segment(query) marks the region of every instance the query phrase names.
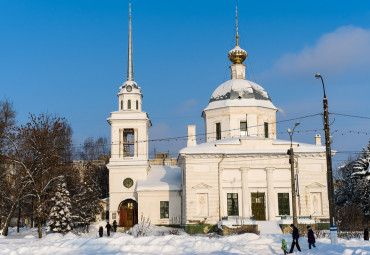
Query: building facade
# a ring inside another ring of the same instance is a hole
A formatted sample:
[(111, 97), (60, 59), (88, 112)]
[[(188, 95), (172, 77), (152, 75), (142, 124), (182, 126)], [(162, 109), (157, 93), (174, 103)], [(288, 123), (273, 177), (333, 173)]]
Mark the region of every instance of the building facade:
[(266, 91), (259, 84), (246, 80), (245, 73), (246, 67), (243, 63), (247, 57), (247, 52), (240, 47), (238, 41), (239, 36), (237, 31), (235, 48), (228, 53), (228, 57), (231, 62), (231, 78), (216, 88), (202, 114), (205, 122), (206, 143), (196, 144), (196, 126), (189, 126), (187, 147), (180, 150), (176, 166), (158, 165), (148, 157), (148, 131), (151, 124), (149, 117), (141, 108), (142, 100), (141, 89), (134, 80), (133, 67), (131, 25), (131, 12), (129, 23), (129, 46), (127, 80), (120, 88), (118, 95), (118, 111), (112, 112), (108, 121), (111, 126), (111, 158), (108, 165), (110, 176), (110, 196), (109, 217), (111, 221), (116, 220), (122, 226), (129, 227), (144, 219), (148, 219), (155, 224), (179, 224), (184, 225), (198, 223), (215, 224), (226, 216), (260, 220), (277, 220), (284, 216), (292, 215), (291, 167), (287, 150), (292, 146), (295, 154), (294, 166), (296, 173), (298, 216), (312, 216), (319, 219), (327, 219), (329, 214), (326, 181), (326, 166), (325, 147), (321, 145), (321, 137), (317, 135), (315, 145), (279, 140), (276, 135), (276, 114), (277, 110)]

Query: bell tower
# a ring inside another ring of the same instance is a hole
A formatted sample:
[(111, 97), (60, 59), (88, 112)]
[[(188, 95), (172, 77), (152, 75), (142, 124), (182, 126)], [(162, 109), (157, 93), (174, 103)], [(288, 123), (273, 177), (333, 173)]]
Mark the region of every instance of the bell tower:
[(110, 164), (114, 162), (125, 162), (129, 161), (138, 164), (147, 165), (148, 157), (148, 129), (151, 125), (150, 119), (146, 113), (142, 111), (142, 100), (143, 96), (140, 88), (134, 80), (133, 57), (132, 37), (131, 16), (131, 3), (129, 6), (129, 24), (127, 74), (127, 80), (119, 87), (118, 98), (118, 111), (112, 112), (108, 121), (111, 126), (111, 155)]
[[(151, 122), (146, 112), (142, 112), (142, 99), (143, 97), (141, 89), (134, 80), (133, 57), (131, 17), (131, 3), (129, 6), (128, 53), (127, 70), (127, 80), (119, 87), (118, 98), (118, 110), (111, 112), (110, 116), (107, 120), (111, 127), (111, 157), (107, 166), (109, 170), (109, 194), (110, 198), (109, 202), (110, 210), (109, 219), (118, 221), (120, 226), (126, 221), (118, 217), (121, 211), (129, 205), (133, 205), (134, 211), (138, 204), (138, 196), (136, 190), (137, 181), (146, 179), (149, 168), (148, 141), (148, 130), (151, 125)], [(132, 219), (132, 222), (137, 222), (137, 213), (136, 219)]]

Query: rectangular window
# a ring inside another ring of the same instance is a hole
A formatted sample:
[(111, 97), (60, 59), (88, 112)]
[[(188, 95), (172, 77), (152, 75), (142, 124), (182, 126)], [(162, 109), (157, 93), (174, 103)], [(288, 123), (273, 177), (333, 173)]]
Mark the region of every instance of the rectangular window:
[(246, 136), (248, 135), (247, 128), (247, 122), (245, 119), (244, 121), (240, 121), (240, 136)]
[(221, 138), (221, 123), (216, 123), (216, 140), (220, 140)]
[(264, 128), (265, 138), (268, 138), (269, 136), (268, 122), (264, 122)]
[(116, 218), (116, 213), (112, 213), (112, 219), (115, 220)]
[(168, 219), (169, 217), (169, 201), (160, 201), (160, 218), (163, 219)]
[(290, 215), (289, 197), (289, 193), (278, 193), (278, 201), (279, 215)]
[(135, 146), (134, 139), (134, 129), (124, 129), (123, 132), (123, 142), (122, 140), (123, 148), (123, 157), (133, 157), (134, 155), (135, 148), (133, 147)]
[(227, 206), (228, 216), (239, 216), (238, 201), (238, 193), (227, 193)]

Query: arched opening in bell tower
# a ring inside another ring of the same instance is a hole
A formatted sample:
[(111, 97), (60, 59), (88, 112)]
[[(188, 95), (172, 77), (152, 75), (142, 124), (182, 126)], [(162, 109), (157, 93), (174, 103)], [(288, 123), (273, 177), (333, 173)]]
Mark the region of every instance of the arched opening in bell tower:
[(122, 133), (123, 155), (123, 157), (133, 157), (135, 154), (135, 143), (134, 141), (135, 137), (135, 133), (134, 129), (124, 129)]

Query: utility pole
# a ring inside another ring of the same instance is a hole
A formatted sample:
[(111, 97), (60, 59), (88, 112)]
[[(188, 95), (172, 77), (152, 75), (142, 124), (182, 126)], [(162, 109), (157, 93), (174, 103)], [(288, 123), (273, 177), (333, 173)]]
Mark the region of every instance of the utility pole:
[(326, 150), (327, 172), (327, 185), (329, 205), (330, 228), (330, 232), (331, 244), (338, 244), (337, 237), (337, 229), (335, 217), (334, 189), (333, 183), (332, 164), (331, 152), (330, 133), (329, 121), (328, 110), (328, 102), (326, 96), (323, 78), (322, 78), (321, 74), (316, 74), (315, 77), (316, 79), (320, 78), (322, 82), (324, 95), (323, 101), (324, 117), (325, 142)]
[(292, 146), (289, 150), (290, 157), (291, 171), (291, 180), (292, 196), (292, 200), (293, 218), (293, 225), (297, 227), (298, 225), (297, 217), (296, 202), (296, 196), (295, 189), (296, 191), (295, 182), (294, 164), (294, 152)]
[(293, 225), (297, 227), (298, 225), (297, 215), (296, 202), (296, 191), (295, 182), (294, 163), (294, 153), (292, 145), (292, 140), (295, 128), (300, 124), (300, 122), (296, 122), (292, 132), (289, 128), (287, 131), (290, 137), (291, 145), (290, 143), (290, 148), (287, 152), (288, 156), (289, 154), (290, 156), (289, 162), (291, 166), (291, 182), (292, 196), (292, 200), (293, 220)]

